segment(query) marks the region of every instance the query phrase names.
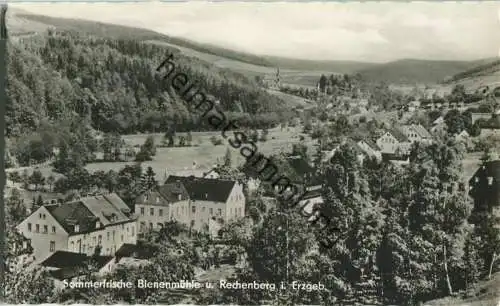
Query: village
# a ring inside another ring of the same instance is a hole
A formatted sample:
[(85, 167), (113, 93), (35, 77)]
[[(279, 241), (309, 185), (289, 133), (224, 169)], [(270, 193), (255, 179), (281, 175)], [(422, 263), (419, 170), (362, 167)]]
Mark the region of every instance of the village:
[[(171, 37), (146, 29), (14, 12), (9, 60), (4, 159), (6, 178), (4, 197), (7, 234), (5, 293), (8, 303), (115, 304), (429, 305), (456, 305), (458, 300), (499, 299), (500, 264), (500, 61), (493, 58), (460, 61), (407, 59), (404, 52), (387, 61), (381, 58), (374, 62), (300, 59), (255, 55)], [(186, 101), (180, 89), (192, 79), (201, 98), (212, 100), (225, 120), (237, 123), (221, 133), (199, 107)], [(176, 79), (155, 69), (167, 54), (175, 58)], [(88, 288), (75, 285), (96, 282), (133, 284), (132, 288)], [(159, 284), (204, 284), (200, 287), (158, 287)], [(258, 290), (243, 290), (249, 283)]]

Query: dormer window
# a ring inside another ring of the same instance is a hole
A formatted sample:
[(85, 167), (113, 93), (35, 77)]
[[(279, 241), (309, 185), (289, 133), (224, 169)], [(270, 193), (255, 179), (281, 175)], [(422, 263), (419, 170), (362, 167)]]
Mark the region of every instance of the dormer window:
[(476, 176), (475, 179), (475, 183), (478, 183), (479, 181), (479, 177)]
[(96, 228), (100, 228), (100, 221), (96, 221)]
[(208, 193), (205, 193), (205, 198), (208, 199)]
[(488, 185), (492, 185), (493, 183), (493, 177), (489, 176), (491, 177), (488, 177)]
[(158, 204), (160, 202), (160, 198), (158, 197), (156, 197), (156, 203)]
[(79, 232), (79, 226), (80, 225), (76, 224), (74, 226), (74, 231), (75, 233)]
[(182, 199), (182, 194), (178, 194), (178, 200), (181, 201)]

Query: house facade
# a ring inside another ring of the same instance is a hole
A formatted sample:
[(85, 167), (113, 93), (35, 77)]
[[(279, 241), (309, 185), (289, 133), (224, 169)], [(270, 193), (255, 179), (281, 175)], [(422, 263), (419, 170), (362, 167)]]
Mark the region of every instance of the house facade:
[(402, 126), (401, 130), (405, 135), (411, 143), (419, 142), (424, 143), (428, 143), (432, 142), (432, 135), (421, 125), (411, 124), (413, 125), (408, 125)]
[(101, 255), (113, 255), (120, 246), (125, 243), (135, 244), (137, 240), (136, 219), (126, 204), (115, 194), (109, 194), (82, 198), (68, 203), (48, 205), (41, 206), (16, 227), (30, 241), (36, 261), (42, 260), (57, 251), (65, 251), (85, 254), (89, 255), (93, 254), (98, 250)]
[[(164, 185), (159, 187), (154, 191), (148, 191), (154, 197), (152, 199), (142, 194), (136, 201), (136, 213), (138, 213), (139, 223), (143, 232), (149, 229), (146, 226), (153, 229), (161, 227), (166, 222), (175, 220), (180, 222), (195, 230), (202, 231), (211, 232), (212, 224), (214, 220), (220, 220), (227, 222), (244, 217), (245, 211), (245, 197), (243, 191), (243, 185), (233, 180), (226, 180), (195, 177), (169, 176)], [(160, 209), (163, 210), (160, 217)]]
[(380, 137), (376, 141), (377, 146), (380, 148), (381, 153), (395, 154), (396, 152), (400, 152), (404, 154), (408, 153), (409, 149), (410, 149), (411, 143), (405, 134), (404, 134), (398, 130), (394, 129), (393, 130), (387, 131)]
[(373, 141), (365, 140), (361, 140), (357, 142), (357, 146), (367, 155), (371, 157), (373, 157), (380, 161), (382, 158), (381, 149), (376, 145), (378, 144), (371, 142)]

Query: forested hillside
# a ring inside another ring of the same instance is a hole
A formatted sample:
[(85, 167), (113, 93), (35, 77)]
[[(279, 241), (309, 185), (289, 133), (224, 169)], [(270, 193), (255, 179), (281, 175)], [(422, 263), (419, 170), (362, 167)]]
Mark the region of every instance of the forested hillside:
[[(232, 116), (239, 116), (243, 125), (270, 125), (276, 123), (283, 114), (282, 101), (260, 89), (252, 81), (239, 74), (217, 68), (196, 59), (184, 57), (176, 50), (123, 38), (110, 38), (66, 31), (51, 30), (42, 34), (13, 38), (9, 46), (8, 83), (8, 98), (6, 116), (6, 133), (8, 137), (21, 135), (29, 131), (35, 131), (44, 123), (56, 126), (73, 118), (84, 119), (92, 128), (107, 132), (128, 133), (165, 130), (171, 126), (180, 131), (205, 129), (209, 126), (199, 125), (194, 115), (190, 114), (185, 104), (162, 80), (162, 76), (155, 73), (155, 68), (173, 51), (178, 69), (186, 73), (193, 82), (220, 101), (222, 108)], [(240, 102), (244, 113), (237, 113), (236, 101)]]

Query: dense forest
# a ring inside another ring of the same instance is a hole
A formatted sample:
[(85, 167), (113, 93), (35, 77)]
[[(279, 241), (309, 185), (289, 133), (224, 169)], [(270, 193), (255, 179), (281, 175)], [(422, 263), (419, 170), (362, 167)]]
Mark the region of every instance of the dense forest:
[(49, 30), (45, 34), (13, 39), (9, 46), (8, 83), (8, 100), (6, 110), (6, 137), (18, 136), (36, 131), (43, 125), (66, 127), (64, 123), (84, 120), (91, 128), (105, 132), (126, 133), (164, 131), (172, 127), (179, 131), (210, 129), (208, 125), (200, 124), (182, 101), (154, 69), (170, 54), (174, 53), (177, 69), (187, 74), (191, 82), (195, 82), (209, 95), (220, 101), (220, 105), (230, 118), (237, 117), (241, 125), (252, 126), (271, 126), (286, 117), (282, 101), (260, 89), (254, 82), (240, 74), (217, 68), (199, 60), (182, 56), (178, 50), (133, 40), (104, 38), (68, 31)]

